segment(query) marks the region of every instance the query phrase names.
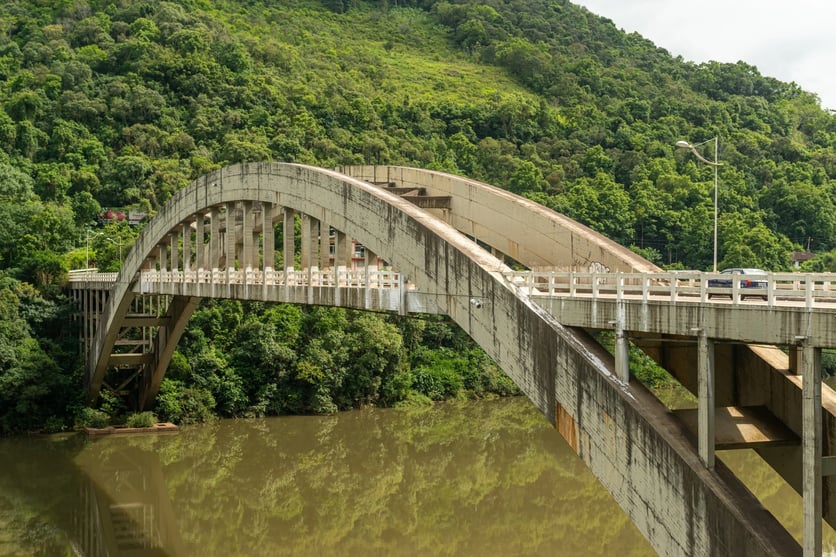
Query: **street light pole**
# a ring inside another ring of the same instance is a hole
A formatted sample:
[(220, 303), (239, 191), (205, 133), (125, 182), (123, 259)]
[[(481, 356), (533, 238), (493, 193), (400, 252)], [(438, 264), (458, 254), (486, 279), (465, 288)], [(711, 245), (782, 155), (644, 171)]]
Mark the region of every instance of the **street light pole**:
[[(85, 271), (89, 271), (89, 247), (91, 234), (91, 230), (88, 228), (86, 231), (86, 252), (85, 267)], [(102, 234), (102, 232), (97, 232), (93, 234), (94, 237)]]
[[(120, 261), (120, 265), (121, 265), (122, 257), (122, 240), (121, 236), (117, 236), (118, 240), (119, 256)], [(106, 239), (112, 243), (117, 244), (117, 241), (110, 237), (106, 237)]]
[[(715, 137), (697, 145), (693, 145), (686, 141), (682, 140), (676, 142), (677, 147), (690, 150), (700, 161), (713, 167), (714, 169), (714, 220), (713, 243), (713, 272), (717, 273), (718, 239), (718, 167), (722, 165), (719, 161), (719, 136)], [(714, 161), (710, 161), (700, 154), (696, 147), (713, 140), (715, 144)]]

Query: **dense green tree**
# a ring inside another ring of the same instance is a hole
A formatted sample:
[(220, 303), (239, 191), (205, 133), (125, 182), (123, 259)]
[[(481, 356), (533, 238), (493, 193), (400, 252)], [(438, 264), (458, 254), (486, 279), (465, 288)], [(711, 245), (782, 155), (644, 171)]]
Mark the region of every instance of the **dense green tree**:
[[(666, 265), (710, 269), (713, 248), (713, 169), (673, 146), (676, 140), (720, 137), (720, 264), (758, 266), (775, 271), (787, 268), (789, 252), (802, 246), (825, 252), (808, 265), (825, 269), (835, 236), (836, 123), (813, 95), (764, 75), (746, 62), (694, 64), (672, 56), (639, 35), (621, 33), (614, 24), (564, 0), (515, 0), (490, 5), (454, 0), (266, 2), (262, 0), (102, 2), (32, 2), (8, 0), (0, 10), (0, 266), (55, 304), (60, 262), (86, 260), (86, 232), (103, 208), (155, 211), (190, 181), (230, 162), (268, 160), (298, 162), (326, 167), (363, 163), (409, 165), (451, 171), (518, 192), (565, 213)], [(506, 389), (495, 370), (449, 322), (429, 317), (414, 325), (327, 309), (272, 309), (231, 301), (207, 301), (196, 313), (180, 347), (183, 356), (161, 394), (161, 405), (180, 420), (199, 420), (214, 412), (229, 416), (273, 412), (325, 412), (362, 403), (378, 404)], [(109, 226), (90, 239), (101, 269), (117, 270), (138, 230)], [(29, 325), (43, 353), (21, 348), (30, 362), (45, 355), (65, 371), (66, 354), (37, 325)], [(30, 427), (9, 413), (8, 427)]]

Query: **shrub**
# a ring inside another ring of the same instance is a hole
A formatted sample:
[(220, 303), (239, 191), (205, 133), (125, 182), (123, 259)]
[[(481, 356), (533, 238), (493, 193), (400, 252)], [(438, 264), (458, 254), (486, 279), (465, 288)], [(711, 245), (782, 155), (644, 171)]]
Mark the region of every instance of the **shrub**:
[(146, 428), (153, 427), (157, 422), (157, 418), (151, 411), (145, 411), (147, 412), (133, 413), (127, 417), (125, 425), (129, 428)]
[(44, 432), (49, 433), (58, 433), (64, 431), (65, 425), (64, 421), (61, 417), (55, 416), (50, 416), (46, 421), (44, 425)]
[(82, 409), (76, 419), (76, 426), (80, 428), (88, 427), (93, 428), (103, 428), (108, 426), (110, 418), (108, 414), (102, 411), (87, 407)]
[(163, 379), (157, 399), (157, 409), (164, 420), (179, 424), (191, 424), (209, 421), (213, 418), (213, 411), (215, 407), (215, 400), (209, 391), (195, 387), (185, 387), (181, 381)]

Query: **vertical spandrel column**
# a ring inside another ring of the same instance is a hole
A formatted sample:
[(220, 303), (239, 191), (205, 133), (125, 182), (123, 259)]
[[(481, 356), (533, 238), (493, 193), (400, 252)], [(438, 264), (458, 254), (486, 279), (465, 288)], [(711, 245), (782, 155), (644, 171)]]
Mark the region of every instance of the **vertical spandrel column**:
[(252, 268), (256, 270), (263, 270), (263, 264), (261, 260), (261, 245), (260, 240), (264, 230), (263, 214), (263, 204), (260, 202), (252, 202), (251, 206), (252, 220), (252, 225), (251, 236), (252, 246), (250, 260)]
[(263, 237), (262, 243), (263, 247), (262, 260), (262, 268), (266, 271), (273, 271), (275, 264), (275, 236), (273, 224), (274, 210), (274, 205), (271, 203), (262, 203)]
[(225, 266), (229, 277), (229, 273), (235, 271), (236, 259), (236, 246), (237, 242), (236, 233), (236, 208), (234, 203), (226, 204), (225, 219), (225, 231), (224, 240), (226, 256)]
[(319, 238), (312, 238), (312, 218), (306, 214), (301, 214), (301, 270), (309, 270), (312, 264), (312, 247)]
[(207, 269), (205, 246), (205, 214), (201, 212), (197, 215), (195, 235), (195, 265), (198, 273)]
[(221, 249), (221, 219), (220, 208), (216, 206), (211, 208), (210, 217), (209, 259), (208, 264), (208, 268), (213, 271), (217, 271), (220, 267)]
[(179, 252), (178, 250), (179, 240), (179, 227), (173, 230), (173, 232), (168, 235), (168, 239), (170, 247), (170, 268), (172, 272), (180, 270)]
[(321, 262), (319, 255), (321, 244), (320, 235), (321, 237), (321, 228), (320, 221), (314, 217), (310, 216), (309, 217), (310, 249), (310, 261), (311, 267), (314, 272), (318, 270), (319, 265)]
[(169, 270), (168, 263), (168, 255), (169, 243), (167, 245), (165, 237), (158, 247), (159, 255), (158, 261), (159, 265), (159, 270), (162, 275)]
[(182, 232), (182, 244), (183, 248), (182, 259), (182, 267), (184, 274), (189, 272), (191, 269), (192, 247), (191, 249), (192, 223), (194, 223), (194, 218), (192, 215), (184, 224)]
[(286, 271), (290, 272), (294, 270), (295, 248), (295, 210), (285, 207), (284, 212), (283, 236), (284, 238), (283, 245), (284, 267)]
[(341, 231), (337, 231), (335, 239), (335, 259), (334, 264), (335, 268), (342, 272), (346, 272), (346, 262), (349, 261), (351, 248), (350, 241), (347, 235)]
[(331, 265), (331, 229), (330, 225), (325, 219), (320, 222), (320, 269), (328, 269)]
[(251, 201), (245, 201), (242, 205), (242, 261), (240, 267), (246, 270), (252, 270), (255, 265), (254, 260), (254, 251), (253, 232), (254, 228), (253, 213), (253, 205)]
[(370, 310), (371, 306), (371, 296), (372, 288), (379, 288), (379, 281), (377, 276), (378, 266), (378, 258), (376, 254), (366, 246), (364, 251), (365, 263), (365, 278), (364, 282), (365, 286), (365, 307)]

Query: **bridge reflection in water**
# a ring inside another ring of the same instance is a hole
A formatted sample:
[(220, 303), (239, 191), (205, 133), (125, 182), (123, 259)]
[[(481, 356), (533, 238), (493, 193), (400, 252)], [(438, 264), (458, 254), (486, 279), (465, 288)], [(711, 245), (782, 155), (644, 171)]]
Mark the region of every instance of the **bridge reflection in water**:
[(76, 456), (76, 463), (85, 475), (87, 481), (80, 483), (77, 510), (73, 516), (71, 536), (78, 554), (90, 557), (127, 556), (143, 557), (182, 556), (186, 554), (180, 535), (177, 518), (168, 495), (159, 456), (156, 452), (129, 445), (123, 440), (96, 440), (104, 445), (111, 441), (111, 447), (92, 447)]

